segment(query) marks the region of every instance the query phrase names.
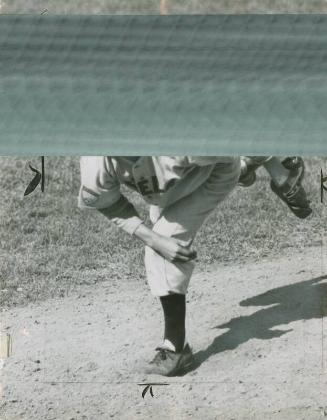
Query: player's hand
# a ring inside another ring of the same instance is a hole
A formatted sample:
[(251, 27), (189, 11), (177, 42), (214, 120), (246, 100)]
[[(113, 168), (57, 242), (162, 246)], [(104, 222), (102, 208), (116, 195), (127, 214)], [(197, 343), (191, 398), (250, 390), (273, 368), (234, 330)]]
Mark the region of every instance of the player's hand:
[(166, 259), (171, 262), (187, 262), (193, 260), (197, 257), (196, 251), (190, 247), (190, 244), (185, 246), (185, 241), (183, 241), (173, 238), (166, 237), (162, 235), (157, 235), (152, 248), (156, 251), (162, 256)]

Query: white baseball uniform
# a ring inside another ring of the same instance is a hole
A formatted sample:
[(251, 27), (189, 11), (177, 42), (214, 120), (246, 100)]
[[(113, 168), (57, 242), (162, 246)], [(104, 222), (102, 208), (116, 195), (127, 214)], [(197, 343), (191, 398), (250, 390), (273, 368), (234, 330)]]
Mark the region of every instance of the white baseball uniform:
[[(237, 184), (240, 173), (240, 157), (196, 156), (143, 156), (135, 161), (124, 157), (95, 156), (81, 157), (81, 185), (78, 202), (79, 208), (98, 209), (106, 209), (106, 216), (132, 236), (142, 221), (134, 207), (120, 192), (120, 185), (123, 184), (140, 193), (146, 202), (150, 204), (150, 217), (154, 231), (162, 235), (183, 240), (187, 243), (193, 240), (199, 228), (210, 213), (233, 189)], [(170, 293), (180, 293), (185, 294), (194, 268), (194, 261), (186, 262), (170, 262), (146, 245), (145, 256), (145, 263), (148, 281), (153, 294), (157, 296), (164, 296)]]

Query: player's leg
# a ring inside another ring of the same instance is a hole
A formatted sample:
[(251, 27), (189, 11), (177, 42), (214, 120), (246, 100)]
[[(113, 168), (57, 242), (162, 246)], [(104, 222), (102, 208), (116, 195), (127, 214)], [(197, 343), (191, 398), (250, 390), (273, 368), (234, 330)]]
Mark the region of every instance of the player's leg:
[[(165, 327), (164, 331), (163, 344), (157, 348), (158, 353), (147, 368), (147, 372), (165, 375), (173, 375), (184, 369), (192, 363), (193, 359), (191, 350), (185, 338), (185, 319), (186, 311), (185, 296), (192, 273), (195, 265), (194, 261), (184, 262), (170, 262), (148, 247), (146, 247), (145, 260), (147, 276), (152, 293), (160, 299), (164, 315)], [(239, 175), (239, 161), (233, 165), (216, 167), (207, 182), (190, 195), (180, 200), (162, 211), (152, 206), (150, 215), (154, 225), (153, 230), (160, 234), (184, 241), (186, 245), (192, 243), (198, 230), (206, 218), (216, 207), (232, 190), (236, 185)]]
[[(156, 348), (156, 354), (152, 361), (145, 368), (146, 373), (153, 374), (158, 374), (166, 376), (172, 376), (180, 371), (186, 369), (193, 364), (193, 354), (186, 342), (185, 333), (186, 303), (186, 290), (195, 265), (194, 261), (190, 261), (182, 263), (172, 263), (167, 260), (149, 247), (145, 247), (145, 264), (147, 277), (150, 288), (153, 295), (159, 298), (162, 307), (164, 319), (164, 332), (162, 344)], [(168, 214), (169, 220), (164, 216), (164, 212), (155, 206), (151, 206), (150, 211), (150, 217), (156, 232), (166, 236), (173, 237), (178, 231), (180, 227), (176, 219), (176, 223), (169, 215), (175, 206), (171, 206), (170, 211)], [(194, 232), (190, 230), (179, 235), (179, 239), (183, 238), (185, 242), (192, 241)]]
[(239, 185), (244, 186), (250, 186), (255, 182), (256, 178), (255, 171), (260, 166), (264, 166), (271, 178), (271, 187), (274, 193), (285, 202), (292, 212), (299, 218), (307, 218), (311, 213), (310, 203), (307, 197), (307, 195), (302, 185), (302, 181), (304, 174), (304, 161), (299, 157), (289, 157), (281, 161), (278, 157), (274, 156), (266, 157), (259, 157), (254, 156), (250, 157), (242, 157), (242, 169), (239, 181)]
[(241, 160), (241, 173), (239, 181), (239, 185), (244, 186), (249, 186), (253, 184), (256, 180), (256, 176), (255, 172), (260, 166), (264, 166), (265, 168), (276, 185), (283, 185), (287, 181), (290, 171), (282, 163), (278, 157), (272, 156), (244, 156)]
[(246, 187), (253, 185), (256, 180), (256, 171), (259, 167), (263, 165), (263, 163), (270, 157), (264, 156), (242, 156), (241, 159), (241, 171), (238, 184), (241, 186)]
[[(272, 177), (270, 185), (273, 192), (284, 201), (291, 211), (299, 218), (303, 219), (309, 216), (313, 212), (310, 206), (310, 202), (307, 197), (307, 194), (302, 184), (302, 181), (304, 176), (305, 166), (302, 158), (298, 157), (290, 157), (285, 159), (281, 162), (276, 156), (272, 161), (265, 163), (265, 167)], [(284, 174), (280, 169), (281, 165), (284, 169)]]
[(289, 176), (290, 172), (291, 171), (284, 166), (279, 158), (275, 156), (270, 156), (263, 164), (263, 165), (276, 185), (281, 186), (286, 182)]

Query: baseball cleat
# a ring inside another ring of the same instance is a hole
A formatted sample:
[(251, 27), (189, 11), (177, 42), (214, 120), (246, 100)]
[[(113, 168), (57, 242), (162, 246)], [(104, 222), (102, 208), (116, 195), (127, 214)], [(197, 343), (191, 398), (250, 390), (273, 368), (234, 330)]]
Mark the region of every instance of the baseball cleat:
[(157, 353), (152, 361), (148, 365), (144, 371), (148, 374), (156, 374), (164, 376), (174, 376), (183, 372), (189, 369), (194, 363), (194, 357), (190, 347), (187, 343), (182, 352), (175, 352), (163, 347), (156, 348)]
[(276, 185), (272, 180), (270, 185), (273, 192), (284, 201), (293, 213), (299, 218), (303, 219), (309, 216), (313, 212), (310, 206), (310, 202), (307, 198), (307, 195), (301, 183), (304, 176), (304, 163), (301, 157), (296, 157), (292, 158), (287, 158), (282, 162), (285, 167), (290, 170), (289, 176), (286, 182), (281, 186)]
[(259, 164), (249, 157), (242, 157), (241, 162), (241, 173), (238, 181), (238, 185), (244, 187), (248, 187), (254, 184), (256, 180), (256, 171), (261, 165), (261, 163)]
[(238, 183), (238, 185), (244, 187), (249, 187), (253, 185), (255, 183), (256, 179), (256, 172), (254, 171), (252, 172), (248, 172), (243, 175), (241, 173)]
[(292, 156), (294, 157), (287, 157), (281, 162), (286, 169), (291, 170), (297, 170), (299, 171), (298, 178), (298, 182), (302, 182), (304, 175), (305, 170), (305, 166), (304, 162), (302, 158), (297, 156)]

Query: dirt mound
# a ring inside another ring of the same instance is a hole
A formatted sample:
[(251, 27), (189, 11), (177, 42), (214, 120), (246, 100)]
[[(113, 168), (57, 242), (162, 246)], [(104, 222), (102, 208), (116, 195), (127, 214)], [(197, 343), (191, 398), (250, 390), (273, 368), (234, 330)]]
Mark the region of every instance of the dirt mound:
[[(5, 361), (2, 371), (3, 393), (1, 419), (51, 419), (66, 420), (123, 418), (200, 419), (315, 419), (326, 414), (326, 358), (324, 342), (324, 324), (327, 271), (319, 248), (305, 250), (305, 254), (288, 255), (281, 259), (239, 266), (218, 266), (205, 273), (195, 273), (188, 296), (188, 339), (195, 351), (198, 367), (184, 376), (174, 378), (146, 377), (141, 370), (142, 362), (152, 357), (153, 350), (160, 340), (162, 331), (161, 315), (158, 302), (150, 296), (146, 285), (136, 281), (133, 291), (127, 282), (110, 281), (80, 288), (78, 294), (10, 310), (2, 314), (2, 330), (10, 333), (13, 339), (13, 355)], [(137, 384), (152, 382), (168, 382), (168, 386), (153, 386), (154, 398), (148, 392), (143, 400), (141, 394), (143, 387)]]

